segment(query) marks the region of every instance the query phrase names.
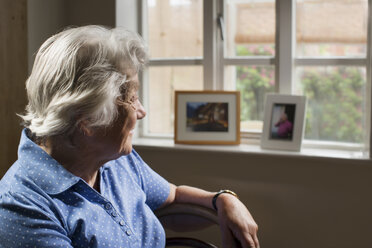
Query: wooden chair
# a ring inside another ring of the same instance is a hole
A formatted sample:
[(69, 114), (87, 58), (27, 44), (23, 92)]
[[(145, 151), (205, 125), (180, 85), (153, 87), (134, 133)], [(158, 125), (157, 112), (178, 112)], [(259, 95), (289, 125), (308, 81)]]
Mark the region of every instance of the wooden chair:
[[(163, 226), (167, 230), (171, 230), (175, 232), (183, 232), (198, 231), (206, 228), (210, 226), (219, 224), (218, 219), (216, 212), (210, 209), (201, 206), (190, 204), (172, 204), (164, 208), (159, 209), (155, 211), (156, 216), (158, 217)], [(183, 247), (206, 248), (217, 248), (217, 246), (202, 240), (196, 238), (190, 237), (167, 237), (166, 242), (166, 247)]]

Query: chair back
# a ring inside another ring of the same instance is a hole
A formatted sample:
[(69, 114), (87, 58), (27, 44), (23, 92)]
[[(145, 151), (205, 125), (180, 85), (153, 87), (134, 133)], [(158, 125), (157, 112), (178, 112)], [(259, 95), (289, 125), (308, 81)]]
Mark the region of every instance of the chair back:
[[(157, 210), (156, 209), (155, 213), (165, 229), (171, 230), (175, 232), (182, 232), (182, 233), (202, 230), (211, 226), (219, 224), (217, 213), (211, 209), (197, 205), (191, 204), (184, 204), (176, 203)], [(183, 247), (206, 248), (216, 248), (218, 247), (208, 242), (204, 241), (200, 239), (189, 237), (167, 237), (166, 242), (166, 247)]]

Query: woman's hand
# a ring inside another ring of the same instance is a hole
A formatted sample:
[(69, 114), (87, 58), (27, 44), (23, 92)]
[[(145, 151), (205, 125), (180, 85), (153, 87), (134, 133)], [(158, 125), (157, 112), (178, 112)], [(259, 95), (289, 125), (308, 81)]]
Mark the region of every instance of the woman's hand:
[[(259, 243), (257, 235), (258, 226), (244, 204), (234, 196), (230, 194), (223, 193), (219, 195), (216, 201), (216, 206), (218, 210), (218, 217), (221, 230), (223, 245), (224, 248), (233, 248), (237, 247), (250, 248), (259, 248)], [(176, 186), (170, 183), (170, 193), (166, 201), (163, 206), (176, 202), (181, 203), (190, 203), (212, 208), (212, 200), (216, 193), (214, 192), (208, 192), (194, 187), (186, 186)]]
[(242, 202), (238, 200), (235, 196), (228, 194), (221, 194), (217, 199), (216, 206), (217, 204), (218, 214), (222, 236), (223, 247), (226, 248), (240, 247), (247, 248), (259, 248), (259, 243), (257, 235), (258, 227), (256, 223), (248, 210)]

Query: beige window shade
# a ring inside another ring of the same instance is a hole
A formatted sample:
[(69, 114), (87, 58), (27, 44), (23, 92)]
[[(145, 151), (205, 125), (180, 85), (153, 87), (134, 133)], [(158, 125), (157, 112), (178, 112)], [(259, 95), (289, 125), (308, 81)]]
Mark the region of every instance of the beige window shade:
[[(297, 24), (296, 25), (296, 37), (298, 43), (366, 43), (367, 37), (367, 1), (363, 0), (357, 1), (344, 0), (322, 1), (311, 1), (301, 2), (296, 5)], [(237, 9), (237, 31), (235, 37), (235, 43), (271, 43), (275, 42), (275, 8), (274, 3), (254, 3), (250, 4), (238, 4)]]
[(237, 19), (236, 23), (237, 23), (235, 39), (236, 43), (275, 43), (275, 3), (251, 3), (249, 4), (237, 4)]

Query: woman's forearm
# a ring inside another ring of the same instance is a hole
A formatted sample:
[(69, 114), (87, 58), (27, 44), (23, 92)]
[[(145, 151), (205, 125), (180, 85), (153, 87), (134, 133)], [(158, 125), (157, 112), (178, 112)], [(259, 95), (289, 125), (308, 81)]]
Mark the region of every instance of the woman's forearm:
[(209, 208), (213, 208), (212, 203), (213, 196), (217, 193), (215, 192), (210, 192), (194, 187), (182, 185), (181, 186), (177, 186), (173, 184), (170, 184), (170, 193), (164, 205), (168, 205), (172, 203), (189, 203), (203, 206)]

